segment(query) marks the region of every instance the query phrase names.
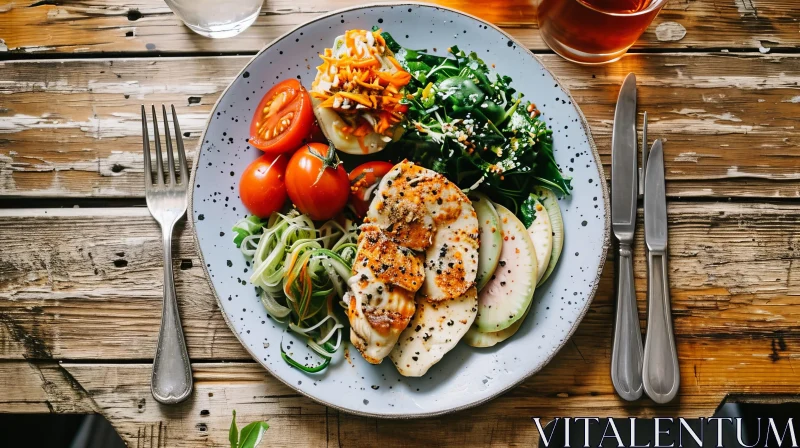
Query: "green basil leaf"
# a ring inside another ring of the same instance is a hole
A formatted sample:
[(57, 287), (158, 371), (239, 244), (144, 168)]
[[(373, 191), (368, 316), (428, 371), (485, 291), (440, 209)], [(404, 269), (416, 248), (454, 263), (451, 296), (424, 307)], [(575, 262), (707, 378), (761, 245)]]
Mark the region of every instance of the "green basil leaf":
[(236, 423), (236, 412), (237, 411), (233, 410), (233, 415), (229, 432), (229, 439), (231, 448), (239, 448), (238, 442), (239, 432)]
[(270, 427), (267, 423), (262, 421), (258, 421), (249, 424), (241, 430), (239, 448), (255, 448), (260, 443), (264, 433)]

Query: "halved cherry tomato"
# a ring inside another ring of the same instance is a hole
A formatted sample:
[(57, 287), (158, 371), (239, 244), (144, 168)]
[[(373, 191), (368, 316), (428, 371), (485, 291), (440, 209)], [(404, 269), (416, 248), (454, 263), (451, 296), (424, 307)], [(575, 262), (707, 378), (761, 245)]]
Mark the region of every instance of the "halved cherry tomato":
[(263, 97), (256, 110), (251, 123), (249, 143), (269, 154), (277, 154), (294, 150), (299, 147), (311, 132), (314, 119), (313, 114), (313, 107), (308, 93), (297, 79), (287, 79), (272, 87)]
[(283, 207), (287, 197), (285, 182), (285, 173), (290, 156), (283, 154), (272, 155), (266, 154), (258, 158), (247, 167), (243, 173), (239, 185), (240, 197), (244, 205), (252, 214), (262, 218), (266, 218)]
[(363, 218), (366, 214), (368, 210), (376, 189), (382, 178), (395, 166), (391, 163), (383, 161), (372, 161), (360, 165), (351, 171), (349, 176), (350, 184), (350, 203), (354, 211), (358, 217)]
[(324, 220), (332, 218), (340, 212), (348, 201), (350, 184), (347, 173), (340, 162), (333, 146), (317, 143), (310, 143), (297, 150), (289, 161), (286, 172), (286, 187), (289, 197), (300, 212), (304, 213), (314, 220)]

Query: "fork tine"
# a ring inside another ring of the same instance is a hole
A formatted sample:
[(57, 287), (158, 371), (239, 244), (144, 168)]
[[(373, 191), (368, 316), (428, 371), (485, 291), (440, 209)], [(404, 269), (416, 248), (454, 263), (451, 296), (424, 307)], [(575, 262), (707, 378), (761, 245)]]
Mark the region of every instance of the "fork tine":
[(176, 139), (176, 144), (178, 152), (180, 169), (181, 183), (188, 184), (189, 179), (187, 162), (180, 128), (174, 105), (171, 105), (173, 119), (173, 123)]
[(143, 143), (144, 167), (145, 188), (147, 192), (152, 186), (152, 181), (151, 160), (149, 139), (149, 135), (147, 127), (147, 121), (145, 107), (143, 104), (141, 107), (142, 121)]
[(162, 103), (162, 108), (163, 124), (165, 136), (167, 150), (168, 170), (170, 182), (170, 185), (173, 186), (177, 183), (176, 178), (172, 143), (169, 128), (169, 120), (168, 120), (165, 106)]
[(163, 162), (161, 149), (160, 138), (158, 130), (158, 122), (156, 112), (154, 105), (151, 105), (152, 111), (154, 131), (154, 145), (156, 150), (157, 170), (157, 186), (163, 186), (164, 184)]

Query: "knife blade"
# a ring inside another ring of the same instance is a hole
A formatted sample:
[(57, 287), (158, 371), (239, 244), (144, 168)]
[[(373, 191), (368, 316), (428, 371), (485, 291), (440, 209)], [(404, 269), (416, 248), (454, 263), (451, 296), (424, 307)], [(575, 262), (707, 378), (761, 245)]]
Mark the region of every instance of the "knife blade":
[(638, 311), (634, 283), (632, 252), (631, 246), (635, 234), (639, 176), (637, 164), (636, 111), (636, 76), (631, 72), (623, 82), (616, 107), (612, 137), (612, 201), (611, 206), (613, 231), (619, 243), (617, 290), (617, 302), (615, 320), (615, 329), (612, 349), (611, 378), (616, 391), (623, 399), (631, 401), (638, 399), (642, 393), (642, 361), (643, 353)]
[(653, 144), (649, 154), (645, 175), (644, 215), (645, 231), (645, 242), (650, 251), (665, 251), (667, 244), (667, 219), (664, 172), (662, 140), (657, 139)]
[(611, 206), (612, 218), (612, 230), (619, 241), (632, 242), (635, 229), (638, 192), (637, 146), (636, 121), (637, 92), (635, 74), (631, 73), (625, 79), (620, 91), (615, 112), (612, 136), (612, 202)]
[(651, 399), (658, 403), (666, 403), (672, 400), (677, 393), (680, 382), (679, 366), (673, 331), (669, 290), (667, 244), (668, 237), (663, 154), (661, 139), (655, 141), (649, 154), (645, 175), (644, 214), (645, 228), (645, 241), (648, 248), (648, 324), (643, 363), (642, 377), (644, 390)]

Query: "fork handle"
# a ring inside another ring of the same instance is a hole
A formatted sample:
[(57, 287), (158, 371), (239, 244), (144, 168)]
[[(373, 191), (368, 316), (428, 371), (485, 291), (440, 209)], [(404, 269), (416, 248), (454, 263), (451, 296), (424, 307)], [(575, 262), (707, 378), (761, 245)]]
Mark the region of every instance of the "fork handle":
[(172, 260), (172, 234), (175, 223), (170, 224), (162, 224), (164, 264), (163, 308), (158, 343), (154, 360), (151, 382), (151, 391), (154, 398), (159, 402), (165, 404), (173, 404), (178, 403), (188, 398), (192, 390), (192, 373), (184, 336), (180, 320), (173, 277)]
[(612, 382), (619, 396), (628, 401), (634, 401), (642, 395), (642, 374), (643, 352), (637, 303), (634, 285), (632, 250), (630, 242), (619, 242), (619, 255), (616, 317), (612, 349), (611, 372)]

